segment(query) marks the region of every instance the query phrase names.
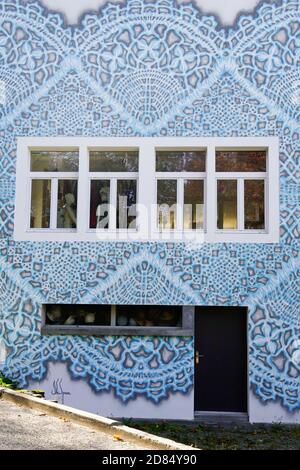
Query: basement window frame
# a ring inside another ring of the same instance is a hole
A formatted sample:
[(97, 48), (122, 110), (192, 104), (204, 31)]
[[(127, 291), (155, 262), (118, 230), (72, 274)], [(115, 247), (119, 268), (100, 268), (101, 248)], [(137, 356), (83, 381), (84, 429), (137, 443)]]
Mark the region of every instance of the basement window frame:
[[(41, 305), (41, 315), (42, 319), (41, 326), (41, 335), (44, 336), (58, 335), (101, 336), (113, 335), (120, 336), (194, 336), (194, 322), (195, 306), (178, 305), (162, 305), (165, 307), (181, 307), (181, 326), (118, 326), (116, 323), (116, 309), (117, 305), (114, 304), (110, 305), (111, 309), (111, 324), (106, 326), (102, 325), (72, 325), (58, 324), (54, 325), (46, 323), (46, 304)], [(101, 308), (101, 304), (90, 304), (92, 305), (96, 305)], [(62, 306), (63, 304), (52, 304)], [(119, 304), (119, 306), (124, 306), (124, 304)], [(141, 305), (141, 307), (145, 306), (149, 305)]]

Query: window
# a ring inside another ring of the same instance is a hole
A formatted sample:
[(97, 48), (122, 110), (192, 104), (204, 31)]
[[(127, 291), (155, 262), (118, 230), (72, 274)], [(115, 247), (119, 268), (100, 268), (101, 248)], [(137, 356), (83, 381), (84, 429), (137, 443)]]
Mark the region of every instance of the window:
[(107, 326), (111, 324), (111, 309), (109, 305), (92, 305), (94, 304), (86, 305), (65, 305), (49, 304), (45, 306), (45, 322), (47, 325), (84, 326), (96, 325)]
[(256, 179), (258, 180), (244, 180), (244, 229), (265, 229), (265, 208), (266, 204), (265, 197), (265, 179), (260, 179), (262, 180)]
[(216, 150), (216, 157), (217, 187), (217, 228), (220, 230), (265, 230), (265, 210), (266, 204), (265, 191), (267, 175), (267, 154), (266, 150), (253, 151), (251, 150)]
[(14, 239), (25, 240), (82, 241), (86, 240), (165, 241), (228, 242), (275, 243), (279, 242), (279, 158), (278, 137), (230, 138), (172, 137), (92, 138), (60, 137), (54, 138), (22, 137), (18, 139), (15, 226)]
[(77, 223), (77, 187), (79, 156), (77, 151), (33, 151), (30, 155), (30, 221), (29, 225), (31, 229), (64, 229), (69, 230), (76, 229)]
[(90, 151), (89, 156), (90, 201), (90, 218), (89, 225), (90, 229), (101, 229), (105, 230), (109, 229), (113, 230), (118, 229), (136, 229), (137, 180), (138, 176), (138, 151), (120, 151), (106, 150), (104, 151)]
[(206, 162), (206, 150), (191, 150), (187, 151), (173, 150), (165, 151), (159, 149), (156, 153), (157, 202), (157, 227), (160, 229), (169, 229), (187, 230), (204, 229), (204, 186)]
[(143, 334), (143, 328), (147, 335), (151, 327), (151, 334), (191, 334), (191, 330), (193, 326), (193, 317), (191, 314), (191, 307), (156, 305), (98, 305), (92, 304), (88, 305), (82, 304), (47, 304), (43, 306), (43, 316), (44, 318), (42, 332), (46, 334), (55, 333), (77, 334), (86, 331), (92, 334), (108, 334), (111, 332), (121, 334), (133, 334), (133, 330), (138, 332), (138, 334)]
[(237, 180), (217, 180), (217, 195), (218, 215), (218, 219), (217, 223), (218, 229), (237, 229), (238, 226), (237, 221)]
[(146, 306), (132, 305), (134, 306), (120, 305), (116, 307), (116, 326), (150, 327), (182, 327), (182, 307), (178, 306), (156, 306), (150, 305)]

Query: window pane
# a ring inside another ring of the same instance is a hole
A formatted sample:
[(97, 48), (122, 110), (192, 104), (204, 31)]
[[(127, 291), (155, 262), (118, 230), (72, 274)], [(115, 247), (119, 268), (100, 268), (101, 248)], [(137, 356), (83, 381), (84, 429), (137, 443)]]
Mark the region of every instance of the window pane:
[(244, 185), (244, 196), (245, 218), (245, 229), (265, 229), (264, 199), (264, 180), (245, 180)]
[(157, 193), (158, 215), (158, 228), (169, 229), (176, 229), (176, 215), (177, 193), (177, 180), (157, 180)]
[(116, 325), (121, 327), (154, 327), (152, 326), (161, 327), (181, 327), (182, 321), (182, 307), (178, 306), (161, 306), (149, 305), (145, 306), (133, 305), (118, 305), (116, 308)]
[(90, 172), (138, 172), (138, 151), (90, 151)]
[(80, 325), (90, 326), (94, 325), (109, 326), (111, 323), (111, 305), (85, 305), (63, 304), (57, 305), (48, 304), (46, 307), (46, 324), (49, 325), (67, 325), (65, 326)]
[(90, 228), (96, 228), (109, 229), (109, 214), (110, 192), (110, 180), (91, 180), (90, 206)]
[(156, 171), (161, 172), (205, 172), (206, 151), (156, 151)]
[(117, 183), (117, 228), (125, 229), (128, 228), (136, 228), (136, 180), (118, 180)]
[(218, 216), (217, 225), (218, 229), (237, 229), (237, 180), (218, 180), (217, 185), (217, 189), (218, 193), (217, 197), (218, 203)]
[(266, 151), (216, 151), (216, 171), (221, 172), (266, 172)]
[(72, 228), (76, 228), (77, 222), (77, 180), (58, 180), (58, 193), (57, 216), (57, 228), (65, 228), (67, 229)]
[(50, 215), (51, 193), (51, 180), (47, 179), (32, 179), (31, 202), (31, 215), (30, 228), (50, 228)]
[(204, 184), (203, 180), (185, 180), (184, 183), (184, 229), (203, 229), (204, 225)]
[(31, 151), (31, 171), (37, 171), (41, 172), (45, 171), (58, 172), (78, 172), (79, 158), (79, 153), (75, 151)]

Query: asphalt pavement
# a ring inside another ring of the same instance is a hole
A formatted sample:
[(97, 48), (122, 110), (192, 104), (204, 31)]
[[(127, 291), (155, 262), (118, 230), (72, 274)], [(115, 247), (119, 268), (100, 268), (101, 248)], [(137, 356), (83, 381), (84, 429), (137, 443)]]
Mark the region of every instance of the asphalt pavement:
[(139, 447), (137, 444), (123, 440), (117, 434), (112, 436), (102, 431), (94, 430), (71, 422), (65, 418), (59, 418), (48, 415), (40, 411), (31, 409), (13, 404), (3, 399), (0, 399), (0, 450), (90, 450), (141, 450), (146, 448), (143, 446)]

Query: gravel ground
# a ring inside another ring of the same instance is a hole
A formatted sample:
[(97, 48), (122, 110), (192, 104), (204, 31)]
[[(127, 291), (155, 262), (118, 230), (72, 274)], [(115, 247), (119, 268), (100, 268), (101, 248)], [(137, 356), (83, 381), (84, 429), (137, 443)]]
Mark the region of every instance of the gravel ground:
[(72, 423), (64, 418), (61, 419), (47, 415), (40, 411), (33, 410), (13, 404), (0, 398), (0, 450), (66, 450), (70, 449), (87, 450), (138, 450), (146, 448), (125, 441), (119, 441), (117, 435), (115, 438), (101, 431), (94, 431), (86, 427)]

